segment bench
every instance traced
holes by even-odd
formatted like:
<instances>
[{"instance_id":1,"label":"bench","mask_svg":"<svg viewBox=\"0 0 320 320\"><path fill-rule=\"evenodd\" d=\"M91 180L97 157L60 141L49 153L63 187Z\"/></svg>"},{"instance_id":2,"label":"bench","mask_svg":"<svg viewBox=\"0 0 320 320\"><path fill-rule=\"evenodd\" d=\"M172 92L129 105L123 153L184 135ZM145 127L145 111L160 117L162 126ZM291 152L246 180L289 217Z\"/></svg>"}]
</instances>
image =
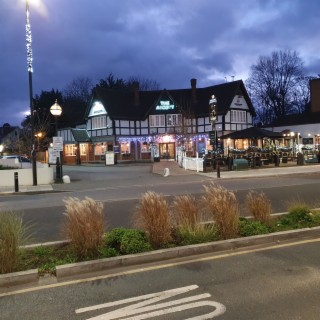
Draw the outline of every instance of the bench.
<instances>
[{"instance_id":1,"label":"bench","mask_svg":"<svg viewBox=\"0 0 320 320\"><path fill-rule=\"evenodd\" d=\"M233 162L233 167L232 165L233 170L237 171L242 170L248 170L249 166L248 164L248 160L244 159L234 159Z\"/></svg>"}]
</instances>

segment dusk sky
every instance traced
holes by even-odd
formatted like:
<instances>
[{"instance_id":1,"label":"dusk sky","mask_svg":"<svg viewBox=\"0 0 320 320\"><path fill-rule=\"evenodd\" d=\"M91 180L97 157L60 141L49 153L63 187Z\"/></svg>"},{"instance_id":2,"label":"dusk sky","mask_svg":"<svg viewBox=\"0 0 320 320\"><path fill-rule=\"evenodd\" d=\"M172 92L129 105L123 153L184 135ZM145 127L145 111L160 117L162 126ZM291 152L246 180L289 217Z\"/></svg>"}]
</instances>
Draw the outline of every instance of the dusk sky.
<instances>
[{"instance_id":1,"label":"dusk sky","mask_svg":"<svg viewBox=\"0 0 320 320\"><path fill-rule=\"evenodd\" d=\"M320 0L314 0L126 0L42 0L42 7L35 6L40 0L29 0L32 36L33 62L33 95L53 89L63 90L73 80L80 77L89 77L95 84L110 73L125 79L132 75L157 81L161 88L173 89L190 88L190 78L196 78L198 88L233 80L247 80L252 65L258 62L259 57L263 55L269 56L272 51L287 50L297 51L304 63L306 75L317 76L320 72ZM25 116L25 112L30 110L25 31L25 0L0 0L0 56L1 66L0 89L0 126L7 122L12 125L19 125Z\"/></svg>"}]
</instances>

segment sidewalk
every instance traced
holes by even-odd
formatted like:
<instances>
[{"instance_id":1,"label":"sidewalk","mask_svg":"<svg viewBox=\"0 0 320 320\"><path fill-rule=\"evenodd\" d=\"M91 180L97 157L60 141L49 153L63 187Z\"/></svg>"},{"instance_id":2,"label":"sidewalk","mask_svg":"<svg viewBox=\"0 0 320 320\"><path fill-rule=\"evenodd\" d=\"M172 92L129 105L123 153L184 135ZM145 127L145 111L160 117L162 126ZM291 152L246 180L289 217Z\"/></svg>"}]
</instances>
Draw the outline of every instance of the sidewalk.
<instances>
[{"instance_id":1,"label":"sidewalk","mask_svg":"<svg viewBox=\"0 0 320 320\"><path fill-rule=\"evenodd\" d=\"M313 173L320 172L320 164L311 164L313 165L276 167L271 165L266 167L239 171L230 171L220 170L220 179L232 179L241 178L258 177L275 176L296 174L307 173ZM177 175L190 174L188 175L195 174L218 179L216 171L206 173L187 170L180 168L177 162L173 161L161 161L153 164L153 173L163 175L165 168L169 168L170 175L175 176Z\"/></svg>"}]
</instances>

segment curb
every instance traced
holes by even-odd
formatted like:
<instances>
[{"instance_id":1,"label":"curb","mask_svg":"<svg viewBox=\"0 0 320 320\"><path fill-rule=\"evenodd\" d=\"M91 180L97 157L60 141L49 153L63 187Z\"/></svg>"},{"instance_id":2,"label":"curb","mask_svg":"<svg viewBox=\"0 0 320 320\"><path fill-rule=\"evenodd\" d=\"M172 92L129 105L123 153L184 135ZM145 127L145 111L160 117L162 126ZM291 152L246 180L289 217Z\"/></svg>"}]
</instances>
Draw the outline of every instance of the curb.
<instances>
[{"instance_id":1,"label":"curb","mask_svg":"<svg viewBox=\"0 0 320 320\"><path fill-rule=\"evenodd\" d=\"M143 253L89 261L63 265L56 267L56 275L57 281L62 281L66 278L82 274L96 272L119 267L129 266L178 258L208 253L214 253L241 248L251 247L257 245L263 245L282 242L282 241L302 239L310 239L320 237L320 227L309 228L280 232L271 234L232 239L214 242L159 250ZM38 285L40 279L37 268L26 271L0 275L0 288L7 288L19 285ZM47 242L41 245L48 245Z\"/></svg>"}]
</instances>

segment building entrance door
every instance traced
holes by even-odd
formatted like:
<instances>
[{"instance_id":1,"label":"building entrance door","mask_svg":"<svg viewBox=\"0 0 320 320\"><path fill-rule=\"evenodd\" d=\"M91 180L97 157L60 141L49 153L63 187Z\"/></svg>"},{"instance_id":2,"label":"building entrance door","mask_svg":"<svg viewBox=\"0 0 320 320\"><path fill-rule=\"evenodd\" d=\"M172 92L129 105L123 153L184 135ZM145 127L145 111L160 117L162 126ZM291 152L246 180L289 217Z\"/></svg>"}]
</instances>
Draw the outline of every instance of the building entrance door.
<instances>
[{"instance_id":1,"label":"building entrance door","mask_svg":"<svg viewBox=\"0 0 320 320\"><path fill-rule=\"evenodd\" d=\"M174 159L175 157L175 143L159 143L159 147L160 157L162 159Z\"/></svg>"}]
</instances>

